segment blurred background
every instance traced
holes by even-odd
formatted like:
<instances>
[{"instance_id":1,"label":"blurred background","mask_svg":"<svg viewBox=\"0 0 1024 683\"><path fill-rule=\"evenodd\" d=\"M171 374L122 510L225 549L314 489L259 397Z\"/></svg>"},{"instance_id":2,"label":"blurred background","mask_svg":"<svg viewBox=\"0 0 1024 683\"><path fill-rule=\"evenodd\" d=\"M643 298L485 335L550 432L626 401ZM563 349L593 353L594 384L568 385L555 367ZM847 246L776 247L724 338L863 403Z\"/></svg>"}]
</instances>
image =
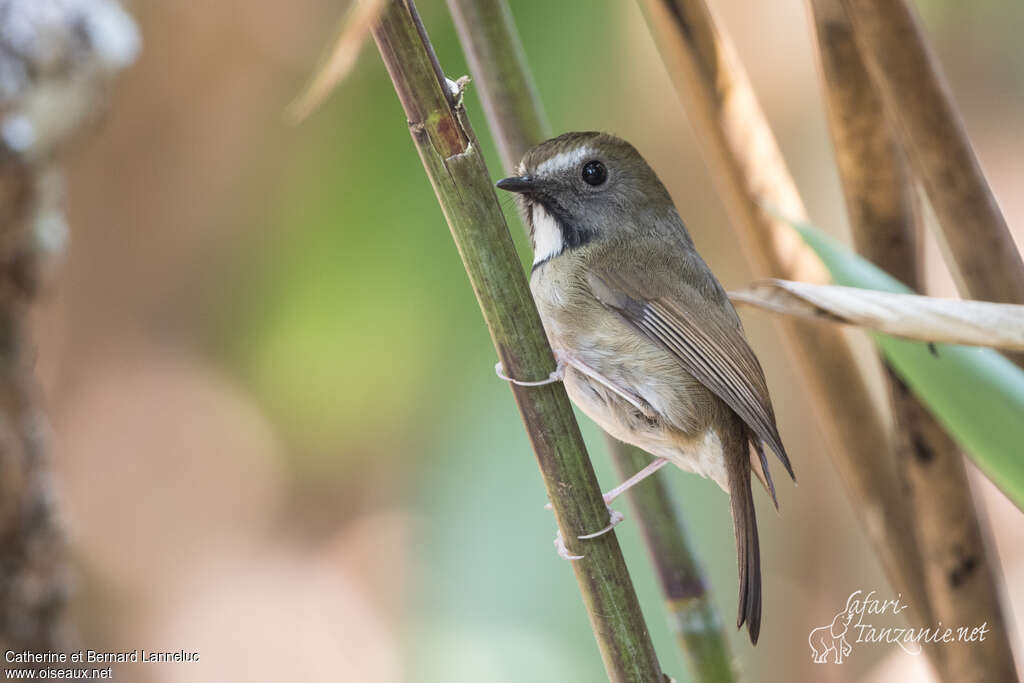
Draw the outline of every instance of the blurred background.
<instances>
[{"instance_id":1,"label":"blurred background","mask_svg":"<svg viewBox=\"0 0 1024 683\"><path fill-rule=\"evenodd\" d=\"M493 374L495 355L458 257L406 129L404 117L376 51L368 44L353 74L322 108L296 128L285 123L284 107L300 90L345 10L345 2L223 0L219 2L137 2L130 6L144 35L142 58L117 81L106 116L76 143L65 163L71 246L33 312L33 332L59 490L75 560L75 615L86 649L199 650L202 663L114 667L121 681L599 681L605 676L569 566L553 552L554 520L510 392ZM801 484L780 484L780 514L758 493L765 577L765 622L758 648L730 629L734 654L753 681L928 681L925 663L894 646L860 646L843 665L813 665L806 640L811 629L828 623L854 590L891 592L852 515L770 317L748 309L740 313L768 376L782 432ZM740 287L750 277L670 82L634 2L514 0L513 10L554 130L602 129L632 140L667 183L698 246L727 288ZM1024 51L1024 3L918 1L990 182L1011 225L1024 226ZM846 239L845 215L824 118L810 24L803 0L711 2L731 33L817 226ZM735 614L735 559L727 499L711 482L668 470L726 625ZM635 525L628 519L618 530L663 666L678 681L690 680L664 619L657 587ZM1024 614L1024 529L1018 512L987 481L974 477L993 529L1015 613ZM420 11L447 74L468 72L443 2L421 2ZM495 179L501 170L472 85L466 102ZM580 416L603 487L616 485L598 430ZM929 275L934 293L954 295L938 257ZM510 201L502 200L526 263L529 251Z\"/></svg>"}]
</instances>

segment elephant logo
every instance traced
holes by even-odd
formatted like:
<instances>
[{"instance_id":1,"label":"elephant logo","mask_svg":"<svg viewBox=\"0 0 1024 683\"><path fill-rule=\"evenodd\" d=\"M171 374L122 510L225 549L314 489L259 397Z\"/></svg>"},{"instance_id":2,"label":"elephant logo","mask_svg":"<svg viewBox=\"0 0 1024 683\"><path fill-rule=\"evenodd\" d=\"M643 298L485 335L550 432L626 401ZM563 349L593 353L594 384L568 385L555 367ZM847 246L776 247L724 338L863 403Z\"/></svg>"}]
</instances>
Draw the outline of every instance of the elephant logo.
<instances>
[{"instance_id":1,"label":"elephant logo","mask_svg":"<svg viewBox=\"0 0 1024 683\"><path fill-rule=\"evenodd\" d=\"M818 663L827 663L829 654L834 652L833 659L835 664L841 664L844 658L849 656L852 651L852 647L845 637L855 612L850 609L849 599L846 608L837 614L830 625L820 627L811 631L808 640L812 654L813 662Z\"/></svg>"}]
</instances>

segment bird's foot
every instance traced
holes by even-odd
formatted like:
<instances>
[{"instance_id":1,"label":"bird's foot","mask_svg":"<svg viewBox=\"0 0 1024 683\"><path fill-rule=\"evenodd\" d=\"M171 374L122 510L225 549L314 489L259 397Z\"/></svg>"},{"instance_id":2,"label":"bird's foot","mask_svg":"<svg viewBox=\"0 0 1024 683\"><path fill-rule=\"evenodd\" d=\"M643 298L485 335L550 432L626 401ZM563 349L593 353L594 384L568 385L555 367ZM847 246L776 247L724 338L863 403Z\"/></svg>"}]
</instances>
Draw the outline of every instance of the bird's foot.
<instances>
[{"instance_id":1,"label":"bird's foot","mask_svg":"<svg viewBox=\"0 0 1024 683\"><path fill-rule=\"evenodd\" d=\"M566 546L560 530L559 530L556 535L554 542L558 555L564 559L570 561L574 561L583 559L584 555L574 555L570 554Z\"/></svg>"},{"instance_id":2,"label":"bird's foot","mask_svg":"<svg viewBox=\"0 0 1024 683\"><path fill-rule=\"evenodd\" d=\"M624 514L618 511L608 507L609 517L609 524L601 530L590 534L581 535L576 538L582 540L586 540L599 537L607 533L613 529L625 519Z\"/></svg>"},{"instance_id":3,"label":"bird's foot","mask_svg":"<svg viewBox=\"0 0 1024 683\"><path fill-rule=\"evenodd\" d=\"M495 372L498 377L502 379L518 386L531 387L535 387L542 386L558 382L563 380L567 363L563 356L557 352L555 353L556 367L549 375L546 379L531 381L519 380L506 375L504 372L503 364L499 361L495 367Z\"/></svg>"},{"instance_id":4,"label":"bird's foot","mask_svg":"<svg viewBox=\"0 0 1024 683\"><path fill-rule=\"evenodd\" d=\"M597 538L609 532L613 529L625 519L624 514L609 507L609 524L597 532L576 536L580 540L588 540ZM569 552L565 544L561 531L559 530L556 535L554 542L558 555L564 559L571 561L575 561L583 558L583 555L574 555ZM550 503L545 507L550 508Z\"/></svg>"}]
</instances>

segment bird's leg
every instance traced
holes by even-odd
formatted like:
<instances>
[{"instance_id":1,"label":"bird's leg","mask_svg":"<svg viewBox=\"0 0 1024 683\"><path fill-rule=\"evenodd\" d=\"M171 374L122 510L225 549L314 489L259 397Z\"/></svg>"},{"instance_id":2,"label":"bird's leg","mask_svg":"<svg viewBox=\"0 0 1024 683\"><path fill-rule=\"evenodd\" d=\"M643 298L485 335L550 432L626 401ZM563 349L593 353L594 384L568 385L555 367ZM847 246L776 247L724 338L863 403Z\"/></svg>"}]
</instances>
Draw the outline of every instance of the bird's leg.
<instances>
[{"instance_id":1,"label":"bird's leg","mask_svg":"<svg viewBox=\"0 0 1024 683\"><path fill-rule=\"evenodd\" d=\"M670 461L664 458L657 458L648 465L618 486L603 495L603 499L608 506L609 516L609 524L601 530L590 534L580 535L576 538L586 540L599 537L610 531L624 520L624 515L620 512L611 508L609 504L626 491L661 469ZM569 555L559 530L555 543L559 555L565 559L575 560L583 557ZM550 510L552 504L548 503L544 506Z\"/></svg>"},{"instance_id":2,"label":"bird's leg","mask_svg":"<svg viewBox=\"0 0 1024 683\"><path fill-rule=\"evenodd\" d=\"M519 380L505 375L502 363L498 362L495 367L495 372L498 377L519 386L531 387L542 386L564 380L565 369L570 366L616 394L646 415L650 410L649 406L645 406L638 397L618 387L611 381L589 366L578 359L560 350L555 350L554 354L557 364L555 369L546 379L534 381Z\"/></svg>"},{"instance_id":3,"label":"bird's leg","mask_svg":"<svg viewBox=\"0 0 1024 683\"><path fill-rule=\"evenodd\" d=\"M520 386L539 386L563 380L566 367L570 366L613 392L645 414L649 408L642 404L638 398L623 390L592 368L578 359L560 350L554 350L557 367L547 379L538 381L520 381L505 375L500 360L495 368L496 376ZM631 487L660 469L667 461L663 459L656 460L622 484L603 496L607 505ZM599 537L610 531L624 520L624 514L609 507L609 524L597 532L578 536L581 541ZM581 559L583 557L570 555L559 530L555 543L559 556L569 560ZM548 503L545 507L550 509L552 504Z\"/></svg>"},{"instance_id":4,"label":"bird's leg","mask_svg":"<svg viewBox=\"0 0 1024 683\"><path fill-rule=\"evenodd\" d=\"M500 360L495 367L495 372L498 377L502 379L518 386L531 387L542 386L558 382L563 380L565 369L567 365L566 359L562 353L555 351L556 368L549 375L546 379L534 381L527 381L515 379L508 376L504 373L503 365Z\"/></svg>"},{"instance_id":5,"label":"bird's leg","mask_svg":"<svg viewBox=\"0 0 1024 683\"><path fill-rule=\"evenodd\" d=\"M610 518L610 524L598 532L577 537L582 540L596 538L610 531L624 519L624 515L620 512L611 508L610 504L623 493L659 470L667 464L669 460L662 458L657 458L648 465L618 486L603 495L603 499L608 507Z\"/></svg>"},{"instance_id":6,"label":"bird's leg","mask_svg":"<svg viewBox=\"0 0 1024 683\"><path fill-rule=\"evenodd\" d=\"M607 505L612 502L623 493L659 470L667 464L668 460L664 458L656 458L654 461L622 483L618 486L602 495ZM553 508L550 502L545 505L546 510Z\"/></svg>"},{"instance_id":7,"label":"bird's leg","mask_svg":"<svg viewBox=\"0 0 1024 683\"><path fill-rule=\"evenodd\" d=\"M650 407L644 405L638 397L624 390L617 386L610 380L588 365L576 358L563 353L562 357L565 363L611 391L626 401L646 415L649 411Z\"/></svg>"},{"instance_id":8,"label":"bird's leg","mask_svg":"<svg viewBox=\"0 0 1024 683\"><path fill-rule=\"evenodd\" d=\"M668 463L668 460L664 458L655 458L652 462L622 483L618 486L604 494L605 504L609 504L626 491L658 471Z\"/></svg>"}]
</instances>

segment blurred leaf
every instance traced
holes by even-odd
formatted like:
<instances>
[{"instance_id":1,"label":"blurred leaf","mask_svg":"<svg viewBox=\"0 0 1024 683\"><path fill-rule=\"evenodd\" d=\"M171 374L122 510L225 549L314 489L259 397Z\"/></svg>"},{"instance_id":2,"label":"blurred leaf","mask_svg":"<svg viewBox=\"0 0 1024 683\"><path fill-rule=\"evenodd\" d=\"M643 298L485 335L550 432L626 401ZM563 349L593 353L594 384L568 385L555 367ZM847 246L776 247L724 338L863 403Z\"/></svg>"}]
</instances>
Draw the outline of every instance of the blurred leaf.
<instances>
[{"instance_id":1,"label":"blurred leaf","mask_svg":"<svg viewBox=\"0 0 1024 683\"><path fill-rule=\"evenodd\" d=\"M328 52L302 92L288 107L287 115L290 121L297 123L310 114L350 72L355 63L360 51L369 35L373 25L384 6L384 0L355 0L341 22Z\"/></svg>"},{"instance_id":2,"label":"blurred leaf","mask_svg":"<svg viewBox=\"0 0 1024 683\"><path fill-rule=\"evenodd\" d=\"M997 352L987 349L948 345L939 345L933 349L926 343L907 341L876 333L874 339L893 368L985 473L1019 507L1024 509L1024 459L1021 455L1021 446L1024 442L1024 371ZM898 293L912 293L909 288L827 236L807 225L793 224L803 238L817 253L829 269L837 284Z\"/></svg>"},{"instance_id":3,"label":"blurred leaf","mask_svg":"<svg viewBox=\"0 0 1024 683\"><path fill-rule=\"evenodd\" d=\"M1024 350L1024 306L976 301L931 297L912 294L885 292L860 288L772 279L754 284L740 291L729 293L730 300L783 314L856 326L907 339L997 348L1007 350Z\"/></svg>"}]
</instances>

